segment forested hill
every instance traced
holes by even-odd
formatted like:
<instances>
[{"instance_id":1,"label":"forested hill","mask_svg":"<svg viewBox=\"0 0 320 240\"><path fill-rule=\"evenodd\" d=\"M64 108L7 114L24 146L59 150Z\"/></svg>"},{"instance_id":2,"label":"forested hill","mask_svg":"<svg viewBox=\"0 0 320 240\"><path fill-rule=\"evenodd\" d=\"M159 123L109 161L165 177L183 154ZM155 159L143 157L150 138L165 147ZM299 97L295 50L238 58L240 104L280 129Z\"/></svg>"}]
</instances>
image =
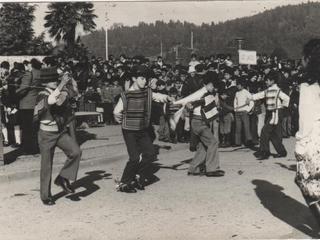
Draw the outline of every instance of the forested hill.
<instances>
[{"instance_id":1,"label":"forested hill","mask_svg":"<svg viewBox=\"0 0 320 240\"><path fill-rule=\"evenodd\" d=\"M160 44L162 40L163 51L169 57L175 56L174 47L179 45L179 58L190 53L191 32L193 32L194 38L194 47L200 55L209 55L212 53L235 53L237 45L235 39L239 37L244 38L243 49L256 50L261 53L271 54L275 50L283 49L282 55L288 54L289 58L296 58L300 57L303 44L309 39L313 37L320 37L320 3L307 3L291 6L279 7L250 17L240 18L220 23L203 24L200 26L185 22L175 22L171 21L167 23L160 21L151 24L141 23L137 26L131 27L124 26L120 24L114 25L109 31L109 50L110 54L118 55L122 53L132 56L141 54L147 56L155 56L160 54ZM104 56L105 50L105 33L103 29L82 37L83 42L96 56Z\"/></svg>"}]
</instances>

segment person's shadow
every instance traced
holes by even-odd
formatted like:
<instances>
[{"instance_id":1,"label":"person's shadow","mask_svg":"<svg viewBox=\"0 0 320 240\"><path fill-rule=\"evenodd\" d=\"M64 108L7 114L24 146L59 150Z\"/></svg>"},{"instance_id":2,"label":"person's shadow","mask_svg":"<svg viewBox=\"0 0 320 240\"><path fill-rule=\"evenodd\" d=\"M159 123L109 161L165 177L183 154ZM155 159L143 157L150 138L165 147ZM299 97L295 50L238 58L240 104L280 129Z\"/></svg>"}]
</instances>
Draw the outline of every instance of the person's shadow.
<instances>
[{"instance_id":1,"label":"person's shadow","mask_svg":"<svg viewBox=\"0 0 320 240\"><path fill-rule=\"evenodd\" d=\"M93 140L97 140L97 138L96 134L93 134L88 132L84 130L77 130L76 133L76 138L79 145L80 146L86 142L86 141Z\"/></svg>"},{"instance_id":2,"label":"person's shadow","mask_svg":"<svg viewBox=\"0 0 320 240\"><path fill-rule=\"evenodd\" d=\"M319 238L318 232L319 228L317 224L308 207L294 199L282 192L284 188L278 185L276 185L264 180L256 179L251 182L257 187L254 189L257 196L260 200L262 205L269 210L271 214L296 229L311 237L315 238Z\"/></svg>"},{"instance_id":3,"label":"person's shadow","mask_svg":"<svg viewBox=\"0 0 320 240\"><path fill-rule=\"evenodd\" d=\"M297 166L296 168L296 164L287 165L282 163L275 163L278 165L282 168L287 169L287 170L296 172Z\"/></svg>"},{"instance_id":4,"label":"person's shadow","mask_svg":"<svg viewBox=\"0 0 320 240\"><path fill-rule=\"evenodd\" d=\"M100 189L100 188L95 182L100 180L107 179L112 179L110 176L113 174L106 173L102 170L94 170L96 171L85 172L86 176L85 176L78 180L73 183L72 182L72 186L75 191L81 187L85 188L83 191L74 193L75 194L68 195L67 198L73 201L79 201L83 198L88 196ZM54 201L67 195L65 192L60 192L53 196Z\"/></svg>"}]
</instances>

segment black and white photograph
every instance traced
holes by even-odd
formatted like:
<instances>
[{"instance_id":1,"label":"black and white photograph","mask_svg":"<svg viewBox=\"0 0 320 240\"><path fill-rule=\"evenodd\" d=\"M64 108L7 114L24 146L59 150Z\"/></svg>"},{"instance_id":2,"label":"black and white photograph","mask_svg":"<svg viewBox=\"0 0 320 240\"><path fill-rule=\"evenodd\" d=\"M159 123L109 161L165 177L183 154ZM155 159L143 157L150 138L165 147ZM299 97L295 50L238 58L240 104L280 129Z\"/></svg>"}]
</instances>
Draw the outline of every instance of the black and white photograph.
<instances>
[{"instance_id":1,"label":"black and white photograph","mask_svg":"<svg viewBox=\"0 0 320 240\"><path fill-rule=\"evenodd\" d=\"M0 1L0 209L0 240L149 240L278 239L320 239L320 0L133 1Z\"/></svg>"}]
</instances>

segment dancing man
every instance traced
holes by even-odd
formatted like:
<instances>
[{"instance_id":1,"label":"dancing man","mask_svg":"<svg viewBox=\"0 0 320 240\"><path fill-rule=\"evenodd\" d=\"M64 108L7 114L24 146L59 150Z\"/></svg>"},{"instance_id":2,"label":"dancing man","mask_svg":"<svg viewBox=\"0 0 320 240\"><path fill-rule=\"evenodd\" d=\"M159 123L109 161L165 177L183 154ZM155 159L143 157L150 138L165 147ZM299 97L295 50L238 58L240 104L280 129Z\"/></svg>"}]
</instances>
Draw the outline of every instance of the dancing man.
<instances>
[{"instance_id":1,"label":"dancing man","mask_svg":"<svg viewBox=\"0 0 320 240\"><path fill-rule=\"evenodd\" d=\"M58 75L55 67L41 69L40 77L41 83L46 89L39 93L36 106L34 112L34 120L40 121L40 127L38 135L39 145L41 157L40 192L41 199L45 205L54 205L56 201L52 198L51 189L52 164L56 146L63 150L68 158L54 182L58 186L62 188L65 193L74 193L69 180L75 181L76 179L81 157L81 151L79 146L75 139L68 134L67 128L73 117L69 100L68 91L62 91L71 78L67 75L63 75L61 82L58 84Z\"/></svg>"},{"instance_id":2,"label":"dancing man","mask_svg":"<svg viewBox=\"0 0 320 240\"><path fill-rule=\"evenodd\" d=\"M141 66L132 71L132 76L133 84L129 89L121 94L121 97L114 109L114 116L116 121L122 124L122 132L129 156L129 160L126 165L120 182L117 188L118 191L123 192L132 193L136 192L136 189L143 190L146 183L150 178L152 174L150 167L151 163L156 159L156 153L151 139L149 130L150 128L151 106L153 100L160 102L167 102L172 99L166 95L158 93L153 93L150 88L147 87L147 70Z\"/></svg>"},{"instance_id":3,"label":"dancing man","mask_svg":"<svg viewBox=\"0 0 320 240\"><path fill-rule=\"evenodd\" d=\"M282 142L282 107L284 106L288 107L290 99L285 93L283 93L280 89L277 84L278 80L280 77L279 73L275 71L272 71L265 76L266 82L268 88L264 91L258 92L252 96L252 100L256 100L265 99L266 103L266 113L265 124L261 131L260 144L260 151L256 154L259 160L265 160L269 158L270 154L270 149L269 142L271 141L277 153L274 157L276 158L287 157L287 152ZM251 100L249 98L246 103L249 105Z\"/></svg>"}]
</instances>

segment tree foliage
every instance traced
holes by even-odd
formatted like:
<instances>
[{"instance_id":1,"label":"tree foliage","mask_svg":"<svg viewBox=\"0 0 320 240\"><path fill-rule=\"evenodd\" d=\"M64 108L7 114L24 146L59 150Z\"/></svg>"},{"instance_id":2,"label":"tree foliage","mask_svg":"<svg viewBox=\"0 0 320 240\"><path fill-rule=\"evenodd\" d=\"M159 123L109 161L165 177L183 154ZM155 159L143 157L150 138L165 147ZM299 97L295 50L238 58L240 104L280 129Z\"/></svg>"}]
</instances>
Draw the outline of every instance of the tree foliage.
<instances>
[{"instance_id":1,"label":"tree foliage","mask_svg":"<svg viewBox=\"0 0 320 240\"><path fill-rule=\"evenodd\" d=\"M130 27L119 24L112 26L108 32L109 39L109 53L117 55L124 53L131 56L141 54L148 56L155 56L160 54L160 46L162 41L163 51L167 56L173 56L175 47L179 44L179 57L190 57L190 46L191 32L193 32L194 38L194 51L206 56L219 53L230 53L234 55L237 53L237 43L235 39L239 37L244 38L243 48L268 54L277 53L281 53L281 57L299 58L303 44L311 38L316 37L320 37L320 3L307 3L298 5L281 7L269 10L251 17L246 17L219 23L203 24L199 26L192 23L176 21L171 21L167 23L160 21L148 24L142 22L137 26ZM101 29L81 38L87 47L97 56L104 56L105 50L105 31Z\"/></svg>"},{"instance_id":2,"label":"tree foliage","mask_svg":"<svg viewBox=\"0 0 320 240\"><path fill-rule=\"evenodd\" d=\"M43 55L49 52L52 47L52 45L44 40L44 32L40 36L34 37L34 31L32 27L32 23L34 19L34 15L33 14L36 6L25 3L3 3L0 9L0 55Z\"/></svg>"},{"instance_id":3,"label":"tree foliage","mask_svg":"<svg viewBox=\"0 0 320 240\"><path fill-rule=\"evenodd\" d=\"M36 7L33 5L13 3L4 3L0 9L0 55L12 55L26 54L30 50L29 47L31 43L33 38L34 32L32 28L32 22L34 19L33 13Z\"/></svg>"},{"instance_id":4,"label":"tree foliage","mask_svg":"<svg viewBox=\"0 0 320 240\"><path fill-rule=\"evenodd\" d=\"M96 26L94 20L97 16L93 13L94 11L92 3L82 2L67 2L61 3L57 2L55 3L50 3L48 6L49 10L45 18L46 22L44 25L48 30L51 36L57 41L64 40L68 46L75 44L76 31L76 27L80 24L85 32L94 30Z\"/></svg>"}]
</instances>

